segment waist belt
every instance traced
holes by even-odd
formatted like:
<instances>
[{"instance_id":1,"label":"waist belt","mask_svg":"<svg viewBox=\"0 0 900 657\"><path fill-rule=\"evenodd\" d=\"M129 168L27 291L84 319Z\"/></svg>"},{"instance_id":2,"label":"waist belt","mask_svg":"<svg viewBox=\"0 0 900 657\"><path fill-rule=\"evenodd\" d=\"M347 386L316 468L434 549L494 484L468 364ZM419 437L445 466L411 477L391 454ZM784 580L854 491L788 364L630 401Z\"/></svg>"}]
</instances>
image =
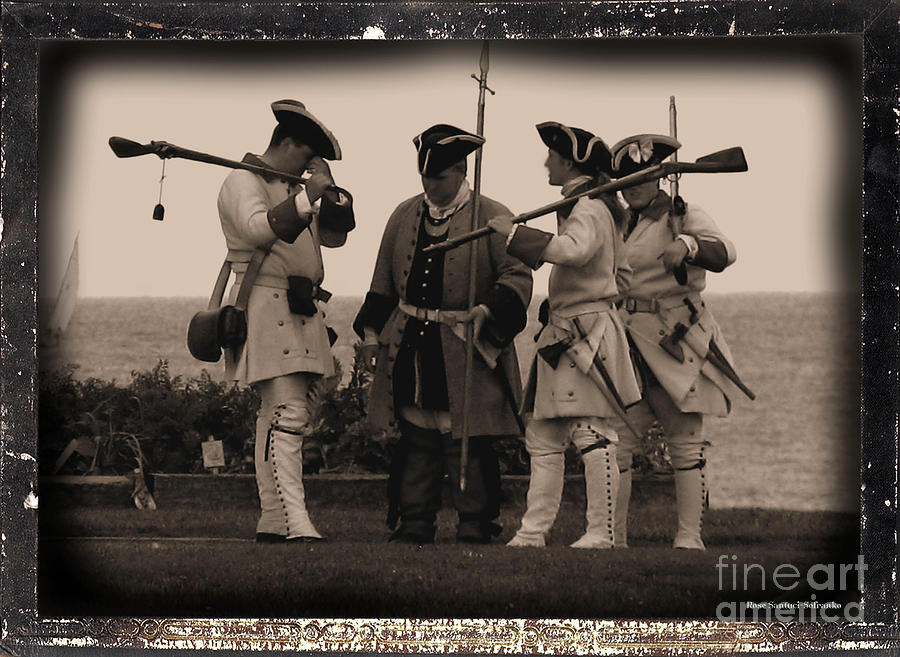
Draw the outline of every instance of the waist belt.
<instances>
[{"instance_id":1,"label":"waist belt","mask_svg":"<svg viewBox=\"0 0 900 657\"><path fill-rule=\"evenodd\" d=\"M256 285L285 290L290 287L286 278L278 276L268 275L257 275L252 284ZM312 298L324 302L328 302L334 294L317 285L312 288ZM238 272L238 276L242 275Z\"/></svg>"},{"instance_id":2,"label":"waist belt","mask_svg":"<svg viewBox=\"0 0 900 657\"><path fill-rule=\"evenodd\" d=\"M436 322L452 326L464 321L467 311L461 310L443 310L417 307L402 300L400 300L398 304L399 309L408 315L422 321L427 321Z\"/></svg>"},{"instance_id":3,"label":"waist belt","mask_svg":"<svg viewBox=\"0 0 900 657\"><path fill-rule=\"evenodd\" d=\"M700 296L696 292L682 295L674 295L662 298L644 299L628 297L623 300L621 307L629 313L657 313L661 311L666 311L684 305L686 299L699 306L700 301Z\"/></svg>"}]
</instances>

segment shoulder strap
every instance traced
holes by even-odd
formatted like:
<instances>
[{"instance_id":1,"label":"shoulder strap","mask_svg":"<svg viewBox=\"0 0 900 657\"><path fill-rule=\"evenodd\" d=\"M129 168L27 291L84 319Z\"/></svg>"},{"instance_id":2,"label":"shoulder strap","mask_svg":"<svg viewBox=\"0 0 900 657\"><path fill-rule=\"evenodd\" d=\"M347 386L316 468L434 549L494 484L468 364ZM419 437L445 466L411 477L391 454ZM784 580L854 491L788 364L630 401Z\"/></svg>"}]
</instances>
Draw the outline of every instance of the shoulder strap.
<instances>
[{"instance_id":1,"label":"shoulder strap","mask_svg":"<svg viewBox=\"0 0 900 657\"><path fill-rule=\"evenodd\" d=\"M223 263L219 273L212 293L208 305L208 310L214 310L220 306L226 285L231 272L232 266L230 261L226 258Z\"/></svg>"},{"instance_id":2,"label":"shoulder strap","mask_svg":"<svg viewBox=\"0 0 900 657\"><path fill-rule=\"evenodd\" d=\"M263 261L268 252L260 248L255 249L255 250L242 279L235 305L237 309L242 310L246 308L247 302L254 283Z\"/></svg>"},{"instance_id":3,"label":"shoulder strap","mask_svg":"<svg viewBox=\"0 0 900 657\"><path fill-rule=\"evenodd\" d=\"M263 260L267 254L266 250L256 248L242 279L235 305L237 309L244 309ZM226 257L221 268L208 304L208 310L214 310L220 307L226 286L232 270L232 262Z\"/></svg>"}]
</instances>

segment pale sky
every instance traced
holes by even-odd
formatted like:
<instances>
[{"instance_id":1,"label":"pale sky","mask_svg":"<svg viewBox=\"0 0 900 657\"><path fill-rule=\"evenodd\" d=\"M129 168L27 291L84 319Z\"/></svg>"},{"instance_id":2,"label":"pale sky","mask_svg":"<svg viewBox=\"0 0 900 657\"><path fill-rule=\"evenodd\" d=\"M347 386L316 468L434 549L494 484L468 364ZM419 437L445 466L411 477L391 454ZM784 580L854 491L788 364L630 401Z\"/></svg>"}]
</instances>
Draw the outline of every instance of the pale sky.
<instances>
[{"instance_id":1,"label":"pale sky","mask_svg":"<svg viewBox=\"0 0 900 657\"><path fill-rule=\"evenodd\" d=\"M331 166L336 182L354 195L357 226L342 249L324 249L327 289L338 295L362 295L367 290L382 230L391 211L401 201L421 191L412 137L434 123L450 123L474 132L476 115L479 42L397 43L358 41L344 44L340 58L312 43L243 60L233 56L173 59L159 43L159 56L124 57L121 43L113 56L90 59L59 80L65 87L53 168L42 165L40 219L42 295L55 294L75 233L80 237L80 296L208 296L225 253L216 210L216 195L229 169L182 160L167 160L162 200L167 212L163 223L150 219L158 197L162 161L153 156L117 160L106 143L113 134L144 143L157 139L239 161L245 152L263 152L275 123L269 103L286 97L300 100L337 135L345 157ZM549 187L543 164L547 151L533 126L548 119L590 130L611 144L639 131L667 133L669 96L676 96L681 161L739 144L745 150L749 173L684 176L680 190L687 201L705 209L737 246L738 261L724 273L708 277L710 292L850 290L846 269L836 266L841 222L859 223L859 217L836 217L838 195L849 183L835 163L842 157L840 135L858 135L861 126L847 124L840 89L825 69L786 58L761 62L751 57L680 58L652 53L641 58L611 57L608 49L538 47L526 41L492 42L488 84L497 94L487 96L482 191L518 214L559 199L559 188ZM546 294L547 267L536 274L536 294ZM545 216L530 225L553 231L554 218Z\"/></svg>"}]
</instances>

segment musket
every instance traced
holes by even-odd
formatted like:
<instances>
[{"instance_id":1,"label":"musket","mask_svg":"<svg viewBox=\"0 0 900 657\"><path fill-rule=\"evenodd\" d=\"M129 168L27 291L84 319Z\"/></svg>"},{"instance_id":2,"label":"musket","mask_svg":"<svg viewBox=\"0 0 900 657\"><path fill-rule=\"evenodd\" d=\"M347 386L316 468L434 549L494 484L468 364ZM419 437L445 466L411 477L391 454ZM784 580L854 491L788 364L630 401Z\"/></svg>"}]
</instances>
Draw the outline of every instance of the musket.
<instances>
[{"instance_id":1,"label":"musket","mask_svg":"<svg viewBox=\"0 0 900 657\"><path fill-rule=\"evenodd\" d=\"M742 147L733 147L698 158L695 162L664 162L601 185L570 197L564 198L531 211L512 217L512 223L517 224L572 206L580 199L585 197L594 198L606 193L614 192L630 187L676 174L687 173L712 173L743 172L749 170ZM494 231L489 227L484 227L424 248L423 252L443 251L451 249L473 240L487 236Z\"/></svg>"},{"instance_id":2,"label":"musket","mask_svg":"<svg viewBox=\"0 0 900 657\"><path fill-rule=\"evenodd\" d=\"M471 321L466 324L466 343L463 400L463 421L459 481L460 491L466 491L467 477L469 449L469 417L471 402L472 373L474 365L474 325ZM471 75L479 84L476 134L482 138L484 131L485 91L495 93L486 86L489 67L489 41L484 40L479 64L480 76ZM471 204L472 210L470 225L470 231L474 231L479 217L482 156L483 148L476 150L474 173L474 185ZM467 308L470 314L475 304L477 263L477 244L470 251Z\"/></svg>"},{"instance_id":3,"label":"musket","mask_svg":"<svg viewBox=\"0 0 900 657\"><path fill-rule=\"evenodd\" d=\"M142 144L122 137L112 136L108 141L110 147L116 156L120 158L128 158L146 155L156 155L162 160L178 158L226 167L234 169L241 169L260 174L276 177L292 183L305 184L307 179L297 175L262 166L231 160L202 152L190 150L164 141L152 141L148 144Z\"/></svg>"},{"instance_id":4,"label":"musket","mask_svg":"<svg viewBox=\"0 0 900 657\"><path fill-rule=\"evenodd\" d=\"M686 212L686 207L683 199L679 194L679 179L681 174L674 174L670 177L671 189L671 206L669 215L670 225L676 238L682 233L684 216ZM669 131L672 138L677 140L677 113L674 94L670 97L669 110ZM687 274L686 265L683 260L672 272L676 280L680 285L685 285L687 281ZM677 164L677 149L672 153L671 161Z\"/></svg>"}]
</instances>

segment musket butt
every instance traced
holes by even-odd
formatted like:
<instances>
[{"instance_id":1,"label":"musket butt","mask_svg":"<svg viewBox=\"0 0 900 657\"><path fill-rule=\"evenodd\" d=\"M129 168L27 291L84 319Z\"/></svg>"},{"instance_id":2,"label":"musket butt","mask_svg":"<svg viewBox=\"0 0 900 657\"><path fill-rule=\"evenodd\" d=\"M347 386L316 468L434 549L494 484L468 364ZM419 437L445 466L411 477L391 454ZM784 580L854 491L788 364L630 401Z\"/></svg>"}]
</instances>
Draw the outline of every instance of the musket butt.
<instances>
[{"instance_id":1,"label":"musket butt","mask_svg":"<svg viewBox=\"0 0 900 657\"><path fill-rule=\"evenodd\" d=\"M111 136L108 141L109 146L117 157L122 158L132 157L142 155L148 152L147 148L137 142L117 136Z\"/></svg>"}]
</instances>

